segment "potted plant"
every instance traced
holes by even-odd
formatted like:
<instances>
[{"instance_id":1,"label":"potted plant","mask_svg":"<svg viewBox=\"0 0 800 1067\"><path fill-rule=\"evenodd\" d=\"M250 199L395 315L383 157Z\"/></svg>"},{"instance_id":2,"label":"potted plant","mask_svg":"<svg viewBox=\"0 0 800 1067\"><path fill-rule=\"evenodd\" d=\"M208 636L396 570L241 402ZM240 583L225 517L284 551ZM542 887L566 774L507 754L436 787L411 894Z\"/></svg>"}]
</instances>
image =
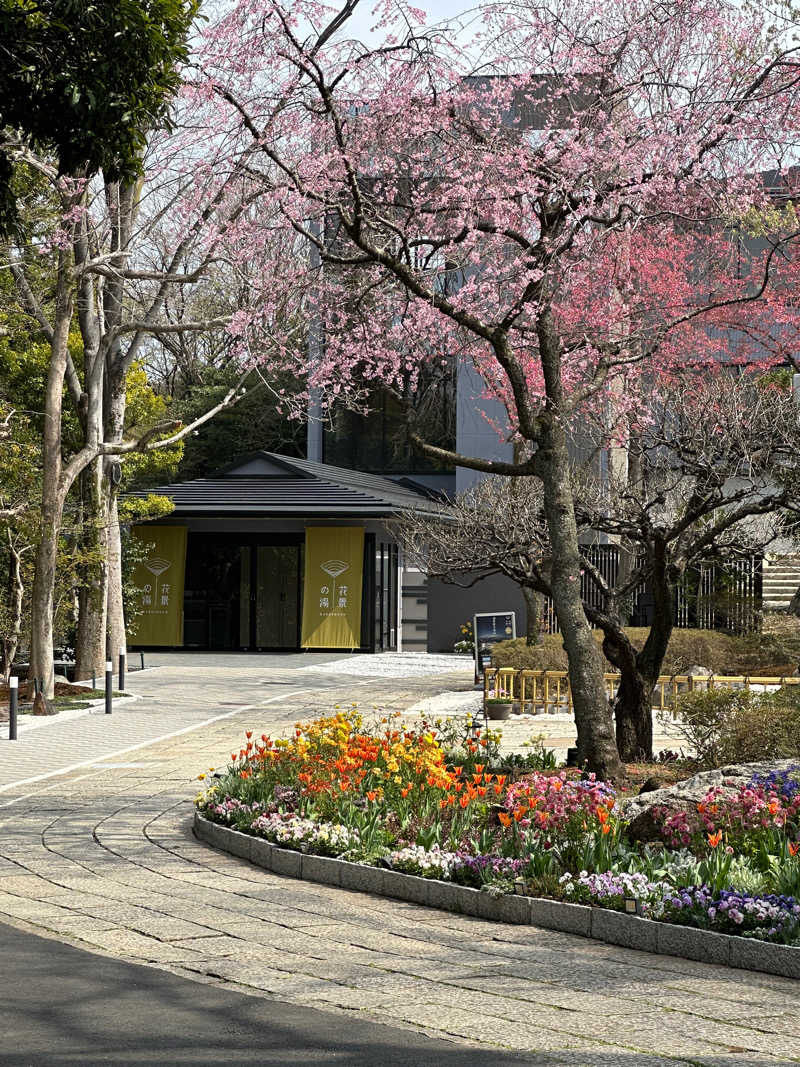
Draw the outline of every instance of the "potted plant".
<instances>
[{"instance_id":1,"label":"potted plant","mask_svg":"<svg viewBox=\"0 0 800 1067\"><path fill-rule=\"evenodd\" d=\"M485 703L486 713L488 718L494 720L504 720L510 717L513 707L513 698L506 696L498 696L485 699Z\"/></svg>"}]
</instances>

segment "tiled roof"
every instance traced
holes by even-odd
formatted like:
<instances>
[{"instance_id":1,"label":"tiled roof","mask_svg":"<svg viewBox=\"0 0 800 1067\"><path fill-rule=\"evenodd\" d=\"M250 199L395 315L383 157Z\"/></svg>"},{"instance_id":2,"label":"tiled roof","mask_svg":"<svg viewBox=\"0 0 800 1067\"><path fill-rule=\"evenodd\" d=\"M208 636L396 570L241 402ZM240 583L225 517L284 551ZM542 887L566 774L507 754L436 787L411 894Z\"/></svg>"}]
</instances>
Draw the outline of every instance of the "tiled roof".
<instances>
[{"instance_id":1,"label":"tiled roof","mask_svg":"<svg viewBox=\"0 0 800 1067\"><path fill-rule=\"evenodd\" d=\"M380 517L411 509L434 513L441 508L427 496L378 476L260 451L214 476L157 487L146 491L170 497L175 505L174 516L190 514L307 516L345 516ZM144 490L130 495L143 496Z\"/></svg>"}]
</instances>

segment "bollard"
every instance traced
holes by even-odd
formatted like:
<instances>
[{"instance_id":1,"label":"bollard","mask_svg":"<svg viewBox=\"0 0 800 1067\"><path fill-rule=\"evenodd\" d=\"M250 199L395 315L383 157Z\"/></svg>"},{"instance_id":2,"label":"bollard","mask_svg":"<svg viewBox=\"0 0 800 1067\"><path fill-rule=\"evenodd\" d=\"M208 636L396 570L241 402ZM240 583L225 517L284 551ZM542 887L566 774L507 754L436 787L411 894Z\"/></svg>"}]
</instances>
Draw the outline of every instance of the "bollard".
<instances>
[{"instance_id":1,"label":"bollard","mask_svg":"<svg viewBox=\"0 0 800 1067\"><path fill-rule=\"evenodd\" d=\"M9 741L13 741L17 740L18 693L18 677L12 675L9 679Z\"/></svg>"},{"instance_id":2,"label":"bollard","mask_svg":"<svg viewBox=\"0 0 800 1067\"><path fill-rule=\"evenodd\" d=\"M140 656L141 670L145 670L144 659L144 652L140 650Z\"/></svg>"},{"instance_id":3,"label":"bollard","mask_svg":"<svg viewBox=\"0 0 800 1067\"><path fill-rule=\"evenodd\" d=\"M105 714L112 714L113 669L113 664L111 660L106 661L105 680Z\"/></svg>"},{"instance_id":4,"label":"bollard","mask_svg":"<svg viewBox=\"0 0 800 1067\"><path fill-rule=\"evenodd\" d=\"M119 683L118 687L120 691L123 691L125 687L126 659L126 649L122 646L119 651Z\"/></svg>"}]
</instances>

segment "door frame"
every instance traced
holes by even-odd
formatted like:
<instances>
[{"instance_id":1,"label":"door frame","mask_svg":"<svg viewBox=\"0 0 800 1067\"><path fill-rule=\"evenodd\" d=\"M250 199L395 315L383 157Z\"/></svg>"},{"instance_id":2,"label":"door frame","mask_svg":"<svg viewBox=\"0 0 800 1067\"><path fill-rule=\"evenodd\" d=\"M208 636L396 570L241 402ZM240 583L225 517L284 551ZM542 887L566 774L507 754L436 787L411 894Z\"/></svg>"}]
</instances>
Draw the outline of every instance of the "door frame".
<instances>
[{"instance_id":1,"label":"door frame","mask_svg":"<svg viewBox=\"0 0 800 1067\"><path fill-rule=\"evenodd\" d=\"M240 644L240 650L288 652L300 650L302 615L303 574L302 551L305 541L304 533L273 533L249 532L239 536L239 546L249 548L250 558L250 587L248 592L249 614L249 640L247 646ZM297 575L296 579L297 617L295 641L294 646L260 646L256 643L257 629L257 614L256 610L258 563L258 547L294 547L297 551Z\"/></svg>"},{"instance_id":2,"label":"door frame","mask_svg":"<svg viewBox=\"0 0 800 1067\"><path fill-rule=\"evenodd\" d=\"M249 627L249 640L248 649L257 652L267 651L288 652L300 650L302 619L303 569L303 549L305 541L304 535L264 535L256 534L249 546L244 542L242 547L249 547L250 554ZM295 644L288 646L257 645L257 602L258 580L258 549L262 547L284 547L295 548L297 552L296 585L296 611Z\"/></svg>"}]
</instances>

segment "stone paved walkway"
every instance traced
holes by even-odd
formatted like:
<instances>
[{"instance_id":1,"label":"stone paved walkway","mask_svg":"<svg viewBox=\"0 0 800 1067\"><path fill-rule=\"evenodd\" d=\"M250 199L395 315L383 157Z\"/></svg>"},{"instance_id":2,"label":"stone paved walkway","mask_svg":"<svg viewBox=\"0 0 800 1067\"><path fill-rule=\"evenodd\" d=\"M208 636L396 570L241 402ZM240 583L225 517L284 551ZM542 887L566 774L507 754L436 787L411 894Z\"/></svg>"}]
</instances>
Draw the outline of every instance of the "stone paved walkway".
<instances>
[{"instance_id":1,"label":"stone paved walkway","mask_svg":"<svg viewBox=\"0 0 800 1067\"><path fill-rule=\"evenodd\" d=\"M201 846L191 835L191 804L200 770L223 764L247 728L276 731L345 701L402 710L439 688L455 688L463 678L421 678L400 682L336 678L283 666L207 664L198 659L190 682L180 661L131 678L130 686L141 698L131 716L151 716L151 739L226 714L202 726L120 755L122 735L109 735L103 756L92 723L82 760L78 735L55 739L84 720L31 732L21 751L6 741L0 750L0 916L15 925L123 959L151 964L205 983L220 984L272 1000L315 1006L485 1048L487 1065L495 1048L519 1050L527 1063L640 1067L673 1064L746 1065L800 1062L800 988L789 980L634 952L551 931L494 924L355 893L282 878ZM131 743L142 745L143 728L131 719ZM83 765L54 776L60 759ZM226 699L253 706L242 711L227 706Z\"/></svg>"}]
</instances>

